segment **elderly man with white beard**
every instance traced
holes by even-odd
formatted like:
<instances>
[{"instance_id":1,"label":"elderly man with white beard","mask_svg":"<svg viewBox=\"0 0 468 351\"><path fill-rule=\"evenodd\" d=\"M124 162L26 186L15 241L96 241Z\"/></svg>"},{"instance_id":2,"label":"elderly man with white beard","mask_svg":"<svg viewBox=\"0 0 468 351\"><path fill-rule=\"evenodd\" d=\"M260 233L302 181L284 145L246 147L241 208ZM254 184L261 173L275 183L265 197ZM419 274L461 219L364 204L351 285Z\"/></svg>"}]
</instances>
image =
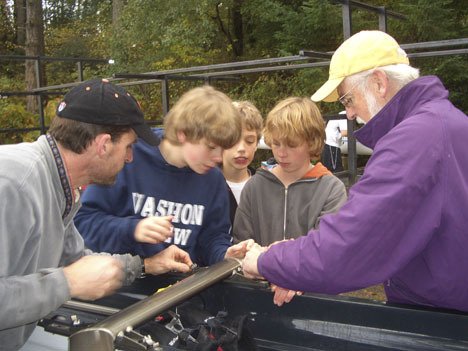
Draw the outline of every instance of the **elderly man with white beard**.
<instances>
[{"instance_id":1,"label":"elderly man with white beard","mask_svg":"<svg viewBox=\"0 0 468 351\"><path fill-rule=\"evenodd\" d=\"M349 199L337 213L324 216L317 230L312 230L305 236L265 248L256 245L248 253L243 263L244 272L247 276L266 279L280 288L276 288L274 302L279 305L290 301L295 291L336 294L383 283L388 302L428 306L468 311L468 277L466 273L468 244L466 207L468 209L468 155L466 151L468 128L468 117L448 101L448 92L436 76L419 77L418 70L410 66L406 54L392 37L381 31L361 31L345 41L335 52L330 63L329 80L312 96L312 100L330 102L338 100L345 106L348 119L360 118L367 123L355 133L356 139L374 150L362 177L350 190Z\"/></svg>"}]
</instances>

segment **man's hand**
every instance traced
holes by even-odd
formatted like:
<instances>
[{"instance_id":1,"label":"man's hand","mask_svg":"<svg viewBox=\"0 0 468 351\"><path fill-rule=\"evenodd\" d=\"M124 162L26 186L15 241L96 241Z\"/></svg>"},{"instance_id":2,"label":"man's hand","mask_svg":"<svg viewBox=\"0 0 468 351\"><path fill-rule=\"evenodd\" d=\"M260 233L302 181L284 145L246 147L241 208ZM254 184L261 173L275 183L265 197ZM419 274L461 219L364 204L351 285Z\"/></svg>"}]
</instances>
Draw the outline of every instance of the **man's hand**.
<instances>
[{"instance_id":1,"label":"man's hand","mask_svg":"<svg viewBox=\"0 0 468 351\"><path fill-rule=\"evenodd\" d=\"M271 283L271 288L274 293L274 297L273 300L274 304L280 307L285 303L289 303L293 298L296 295L302 295L303 293L299 291L295 291L279 287L279 286L272 284Z\"/></svg>"},{"instance_id":2,"label":"man's hand","mask_svg":"<svg viewBox=\"0 0 468 351\"><path fill-rule=\"evenodd\" d=\"M134 235L137 242L140 242L154 244L160 243L173 236L173 229L172 222L173 216L166 216L156 217L152 216L141 220L136 226Z\"/></svg>"},{"instance_id":3,"label":"man's hand","mask_svg":"<svg viewBox=\"0 0 468 351\"><path fill-rule=\"evenodd\" d=\"M238 243L228 248L227 252L226 250L225 258L236 258L240 259L244 258L246 253L255 243L253 239L248 239Z\"/></svg>"},{"instance_id":4,"label":"man's hand","mask_svg":"<svg viewBox=\"0 0 468 351\"><path fill-rule=\"evenodd\" d=\"M71 297L86 300L95 300L110 294L122 286L124 275L123 267L119 260L110 256L90 255L81 258L68 266L64 267L63 271L68 283Z\"/></svg>"},{"instance_id":5,"label":"man's hand","mask_svg":"<svg viewBox=\"0 0 468 351\"><path fill-rule=\"evenodd\" d=\"M257 263L259 255L268 249L255 243L250 246L246 254L242 264L243 272L245 277L253 279L265 279L258 273Z\"/></svg>"},{"instance_id":6,"label":"man's hand","mask_svg":"<svg viewBox=\"0 0 468 351\"><path fill-rule=\"evenodd\" d=\"M177 271L185 273L190 271L192 262L188 253L174 245L172 245L155 255L151 257L144 259L145 265L145 272L151 274L156 275L165 273L169 271Z\"/></svg>"}]
</instances>

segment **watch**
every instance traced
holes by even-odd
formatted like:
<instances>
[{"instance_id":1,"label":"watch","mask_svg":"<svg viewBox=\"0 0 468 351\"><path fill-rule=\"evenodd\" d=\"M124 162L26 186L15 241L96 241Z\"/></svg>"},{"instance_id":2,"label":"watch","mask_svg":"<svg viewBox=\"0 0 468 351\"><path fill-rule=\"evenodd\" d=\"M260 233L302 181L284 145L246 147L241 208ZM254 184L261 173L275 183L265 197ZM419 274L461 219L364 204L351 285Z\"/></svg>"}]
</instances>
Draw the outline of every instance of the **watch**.
<instances>
[{"instance_id":1,"label":"watch","mask_svg":"<svg viewBox=\"0 0 468 351\"><path fill-rule=\"evenodd\" d=\"M144 278L146 275L145 265L144 258L140 257L141 263L141 270L139 278Z\"/></svg>"}]
</instances>

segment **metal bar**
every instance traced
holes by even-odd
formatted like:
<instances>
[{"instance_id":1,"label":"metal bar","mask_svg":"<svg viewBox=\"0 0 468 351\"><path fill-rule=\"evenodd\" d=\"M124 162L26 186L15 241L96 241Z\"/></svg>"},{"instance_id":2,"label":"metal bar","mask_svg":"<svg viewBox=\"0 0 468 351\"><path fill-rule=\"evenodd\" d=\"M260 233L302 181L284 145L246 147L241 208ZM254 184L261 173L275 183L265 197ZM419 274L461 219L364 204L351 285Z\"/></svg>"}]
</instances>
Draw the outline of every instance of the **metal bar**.
<instances>
[{"instance_id":1,"label":"metal bar","mask_svg":"<svg viewBox=\"0 0 468 351\"><path fill-rule=\"evenodd\" d=\"M298 55L290 56L275 58L271 58L234 62L217 64L198 66L176 69L162 71L148 72L148 74L160 74L167 75L165 74L184 73L221 69L230 68L234 68L250 66L259 65L272 64L296 61L301 61L310 60L310 58Z\"/></svg>"},{"instance_id":2,"label":"metal bar","mask_svg":"<svg viewBox=\"0 0 468 351\"><path fill-rule=\"evenodd\" d=\"M212 65L198 66L164 71L148 72L143 74L163 75L194 72L206 70L214 70L228 68L234 68L257 65L278 63L309 60L313 58L299 55L292 56L269 59L263 59L229 63L216 64ZM417 49L464 45L468 44L468 38L461 38L463 39L444 40L419 43L401 44L400 46L404 49ZM302 65L294 65L274 66L279 68L264 67L260 67L253 70L241 70L225 71L223 75L241 74L242 72L249 73L276 70L315 67L321 66L320 62L318 66L313 63L307 63ZM44 87L33 91L37 92L65 88L70 88L81 83L79 82L74 82ZM107 80L115 82L123 80L122 78L115 78L111 77ZM128 82L120 84L124 85L134 85L137 83ZM138 84L147 83L152 83L153 81L148 80L148 82L144 81L137 82ZM214 76L213 74L209 74L208 77ZM445 55L449 55L448 51ZM219 75L219 71L215 73Z\"/></svg>"},{"instance_id":3,"label":"metal bar","mask_svg":"<svg viewBox=\"0 0 468 351\"><path fill-rule=\"evenodd\" d=\"M120 309L88 303L77 301L71 300L66 302L61 306L63 307L81 311L95 313L108 316L112 315L120 311Z\"/></svg>"},{"instance_id":4,"label":"metal bar","mask_svg":"<svg viewBox=\"0 0 468 351\"><path fill-rule=\"evenodd\" d=\"M412 53L408 54L408 58L426 57L442 56L464 54L468 54L468 49L457 49L453 50L448 50L438 51L426 52Z\"/></svg>"},{"instance_id":5,"label":"metal bar","mask_svg":"<svg viewBox=\"0 0 468 351\"><path fill-rule=\"evenodd\" d=\"M310 50L300 50L299 53L300 56L305 56L313 58L327 59L331 59L333 52L321 52Z\"/></svg>"},{"instance_id":6,"label":"metal bar","mask_svg":"<svg viewBox=\"0 0 468 351\"><path fill-rule=\"evenodd\" d=\"M43 102L43 97L40 93L36 97L38 105L39 115L39 122L41 134L45 134L46 130L45 122L45 118ZM42 84L43 77L42 76L41 63L41 59L42 58L38 57L35 61L35 66L36 80L37 88L40 88Z\"/></svg>"},{"instance_id":7,"label":"metal bar","mask_svg":"<svg viewBox=\"0 0 468 351\"><path fill-rule=\"evenodd\" d=\"M336 114L327 114L323 115L323 119L327 122L330 120L345 120L347 119L346 115L342 114L338 114L334 113Z\"/></svg>"},{"instance_id":8,"label":"metal bar","mask_svg":"<svg viewBox=\"0 0 468 351\"><path fill-rule=\"evenodd\" d=\"M468 43L468 38L461 38L457 39L453 39L436 41L432 41L416 43L400 44L400 47L406 50L409 49L423 49L436 48L448 46L458 46L467 45Z\"/></svg>"},{"instance_id":9,"label":"metal bar","mask_svg":"<svg viewBox=\"0 0 468 351\"><path fill-rule=\"evenodd\" d=\"M163 75L161 74L153 75L150 73L143 73L141 74L117 74L116 73L114 77L104 78L118 85L124 86L128 86L154 83L162 81L163 77L167 77L173 80L201 80L206 79L204 75L183 76ZM34 93L38 93L44 91L67 88L71 88L78 85L83 82L73 82L57 85L53 85L51 86L38 88L33 90ZM131 82L119 82L127 78L133 78L141 78L148 77L149 79ZM217 80L230 80L230 78L226 77L221 77ZM159 76L162 78L158 79L150 78L151 77ZM185 77L192 77L190 78L183 78Z\"/></svg>"},{"instance_id":10,"label":"metal bar","mask_svg":"<svg viewBox=\"0 0 468 351\"><path fill-rule=\"evenodd\" d=\"M39 111L39 118L41 134L45 134L47 129L46 130L45 119L44 108L43 99L43 95L39 94L40 95L37 95Z\"/></svg>"},{"instance_id":11,"label":"metal bar","mask_svg":"<svg viewBox=\"0 0 468 351\"><path fill-rule=\"evenodd\" d=\"M387 11L385 7L381 6L380 5L378 14L379 18L379 30L384 31L382 32L387 32Z\"/></svg>"},{"instance_id":12,"label":"metal bar","mask_svg":"<svg viewBox=\"0 0 468 351\"><path fill-rule=\"evenodd\" d=\"M37 88L41 87L41 83L42 79L41 68L40 59L41 58L37 57L34 62L35 66L36 85Z\"/></svg>"},{"instance_id":13,"label":"metal bar","mask_svg":"<svg viewBox=\"0 0 468 351\"><path fill-rule=\"evenodd\" d=\"M155 75L146 73L140 74L135 74L119 73L114 75L115 78L131 79L134 78L143 79L147 78L158 82L165 79L170 80L182 81L183 80L191 81L200 80L206 80L207 76L206 74L187 75L161 74L157 74ZM232 80L235 78L229 77L218 77L217 80Z\"/></svg>"},{"instance_id":14,"label":"metal bar","mask_svg":"<svg viewBox=\"0 0 468 351\"><path fill-rule=\"evenodd\" d=\"M350 0L333 0L333 2L350 5L353 7L361 8L369 11L378 13L379 11L379 6L375 6L364 3L358 2L360 1ZM402 14L392 11L387 11L388 16L400 19L406 19L406 16Z\"/></svg>"},{"instance_id":15,"label":"metal bar","mask_svg":"<svg viewBox=\"0 0 468 351\"><path fill-rule=\"evenodd\" d=\"M354 135L355 125L355 120L347 119L348 135L348 176L349 186L352 186L356 182L357 174L357 154L356 139Z\"/></svg>"},{"instance_id":16,"label":"metal bar","mask_svg":"<svg viewBox=\"0 0 468 351\"><path fill-rule=\"evenodd\" d=\"M0 133L18 132L25 132L35 131L39 131L43 130L39 127L32 127L30 128L0 128Z\"/></svg>"},{"instance_id":17,"label":"metal bar","mask_svg":"<svg viewBox=\"0 0 468 351\"><path fill-rule=\"evenodd\" d=\"M22 92L16 91L12 91L10 92L0 92L0 98L6 98L12 96L20 96L39 95L62 95L66 93L61 91L54 92L50 92L42 91L44 92L28 91L20 91Z\"/></svg>"},{"instance_id":18,"label":"metal bar","mask_svg":"<svg viewBox=\"0 0 468 351\"><path fill-rule=\"evenodd\" d=\"M115 83L121 86L129 86L146 84L159 83L161 83L161 79L144 79L146 80L132 81L129 82Z\"/></svg>"},{"instance_id":19,"label":"metal bar","mask_svg":"<svg viewBox=\"0 0 468 351\"><path fill-rule=\"evenodd\" d=\"M291 65L276 66L246 69L227 71L207 73L203 76L212 77L223 75L241 74L250 73L259 73L273 71L288 70L308 68L317 67L325 67L329 65L329 61L324 61L322 62L318 62L301 64Z\"/></svg>"},{"instance_id":20,"label":"metal bar","mask_svg":"<svg viewBox=\"0 0 468 351\"><path fill-rule=\"evenodd\" d=\"M230 276L241 267L240 261L235 259L227 259L210 267L201 269L201 270L156 294L148 297L122 310L98 323L93 327L81 330L74 334L70 338L70 351L83 351L94 350L107 351L114 350L114 340L120 333L126 330L131 330L143 322L177 304L187 299L213 284Z\"/></svg>"},{"instance_id":21,"label":"metal bar","mask_svg":"<svg viewBox=\"0 0 468 351\"><path fill-rule=\"evenodd\" d=\"M351 9L349 4L349 0L345 0L341 2L342 4L342 10L343 30L343 36L345 40L349 38L351 36L352 30L352 22Z\"/></svg>"},{"instance_id":22,"label":"metal bar","mask_svg":"<svg viewBox=\"0 0 468 351\"><path fill-rule=\"evenodd\" d=\"M108 59L83 58L58 57L38 56L36 56L14 55L0 55L0 60L35 60L39 59L43 61L73 61L71 62L81 61L101 63L108 63Z\"/></svg>"},{"instance_id":23,"label":"metal bar","mask_svg":"<svg viewBox=\"0 0 468 351\"><path fill-rule=\"evenodd\" d=\"M161 81L161 86L162 104L163 114L164 116L168 113L169 109L169 88L168 84L169 84L167 79L165 79Z\"/></svg>"},{"instance_id":24,"label":"metal bar","mask_svg":"<svg viewBox=\"0 0 468 351\"><path fill-rule=\"evenodd\" d=\"M252 73L258 73L272 71L287 70L308 68L317 67L324 67L329 65L329 61L324 61L320 62L316 62L300 64L265 67L253 68L249 69L235 70L218 72L206 73L202 77L211 77L223 75L237 74ZM413 53L408 54L409 57L419 57L440 56L447 55L466 54L468 53L468 49L454 49L456 50L433 51L429 52ZM201 77L203 75L198 75Z\"/></svg>"},{"instance_id":25,"label":"metal bar","mask_svg":"<svg viewBox=\"0 0 468 351\"><path fill-rule=\"evenodd\" d=\"M82 62L83 61L79 61L77 62L78 78L80 81L84 81L83 71Z\"/></svg>"}]
</instances>

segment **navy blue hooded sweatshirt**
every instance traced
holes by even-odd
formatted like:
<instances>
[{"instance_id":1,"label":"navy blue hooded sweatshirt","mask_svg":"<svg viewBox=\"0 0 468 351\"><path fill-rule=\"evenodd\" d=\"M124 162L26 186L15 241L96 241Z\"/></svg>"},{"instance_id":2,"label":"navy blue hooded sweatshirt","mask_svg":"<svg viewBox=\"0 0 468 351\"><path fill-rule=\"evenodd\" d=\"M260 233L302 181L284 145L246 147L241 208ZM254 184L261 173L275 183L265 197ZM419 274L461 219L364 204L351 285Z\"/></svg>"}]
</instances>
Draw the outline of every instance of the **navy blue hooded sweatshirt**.
<instances>
[{"instance_id":1,"label":"navy blue hooded sweatshirt","mask_svg":"<svg viewBox=\"0 0 468 351\"><path fill-rule=\"evenodd\" d=\"M220 170L216 167L202 175L192 171L189 167L179 168L169 165L161 155L159 148L151 146L140 139L133 148L133 162L125 165L122 171L118 174L116 184L111 186L102 186L92 185L86 188L81 198L83 206L75 217L75 224L83 237L88 248L98 252L121 253L129 253L147 257L152 256L171 244L175 244L189 253L192 260L199 265L211 265L224 259L225 252L231 245L228 193L225 180ZM142 218L149 216L165 216L173 215L174 236L166 242L159 244L137 243L134 238L135 227Z\"/></svg>"}]
</instances>

